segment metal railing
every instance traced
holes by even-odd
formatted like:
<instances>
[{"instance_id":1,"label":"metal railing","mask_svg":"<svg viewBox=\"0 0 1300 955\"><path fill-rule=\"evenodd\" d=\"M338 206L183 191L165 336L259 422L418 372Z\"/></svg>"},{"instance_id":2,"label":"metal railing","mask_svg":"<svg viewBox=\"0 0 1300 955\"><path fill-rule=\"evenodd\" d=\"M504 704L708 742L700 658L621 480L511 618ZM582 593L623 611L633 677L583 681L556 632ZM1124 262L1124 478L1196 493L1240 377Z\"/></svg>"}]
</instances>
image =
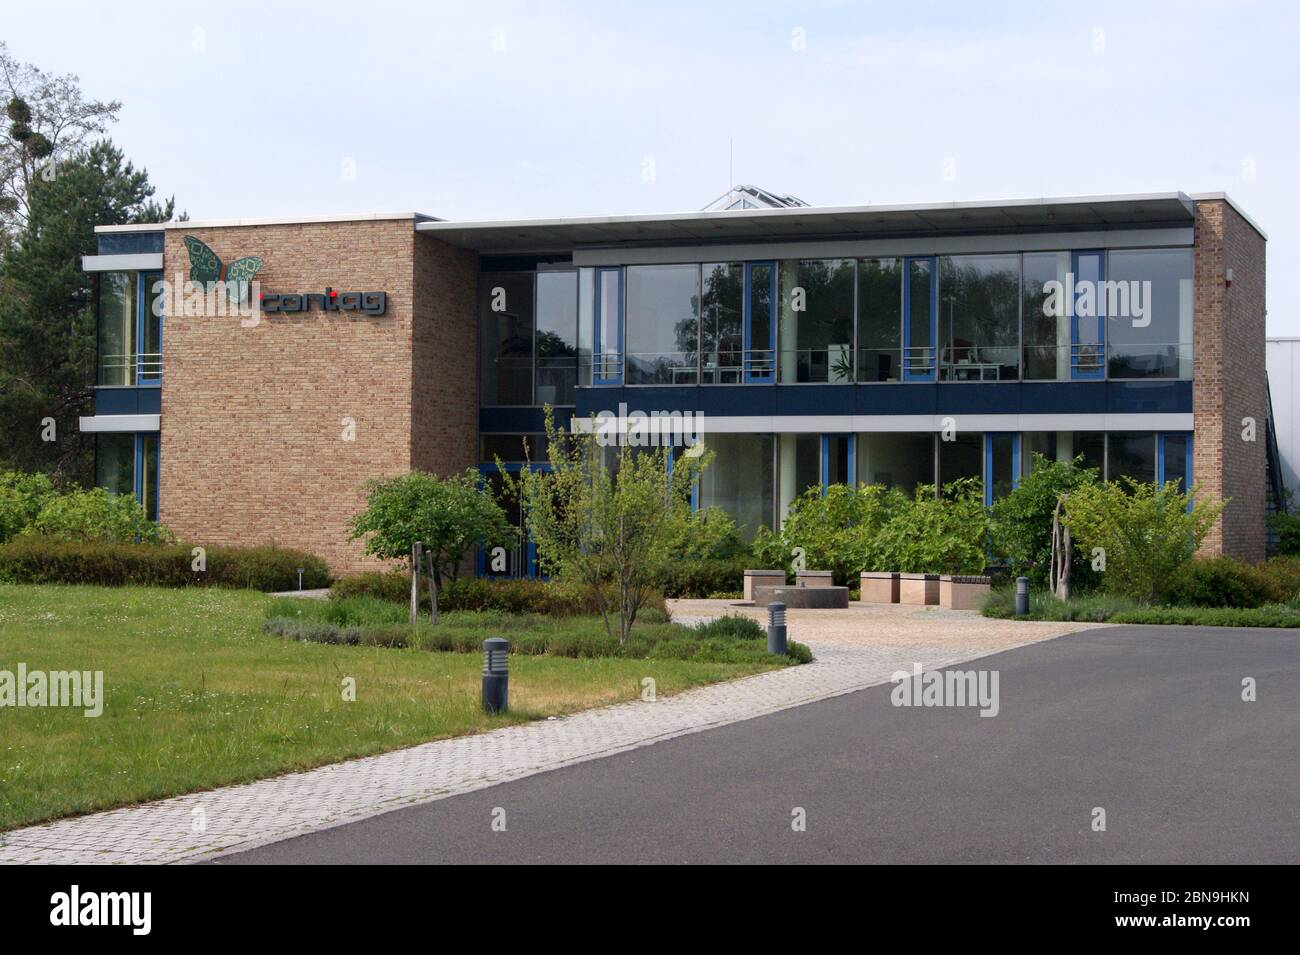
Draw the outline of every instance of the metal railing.
<instances>
[{"instance_id":1,"label":"metal railing","mask_svg":"<svg viewBox=\"0 0 1300 955\"><path fill-rule=\"evenodd\" d=\"M161 380L162 372L162 353L136 353L134 354L113 354L100 356L98 376L100 385L115 386L131 386L143 381L148 382L157 382Z\"/></svg>"}]
</instances>

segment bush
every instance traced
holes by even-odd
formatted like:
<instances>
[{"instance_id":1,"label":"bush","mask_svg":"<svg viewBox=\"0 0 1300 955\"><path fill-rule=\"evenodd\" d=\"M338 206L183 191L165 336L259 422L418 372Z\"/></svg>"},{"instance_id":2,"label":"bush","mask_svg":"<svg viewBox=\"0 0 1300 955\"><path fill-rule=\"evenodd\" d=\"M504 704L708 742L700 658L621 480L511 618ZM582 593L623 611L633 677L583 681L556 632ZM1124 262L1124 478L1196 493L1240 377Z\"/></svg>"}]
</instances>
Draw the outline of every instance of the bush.
<instances>
[{"instance_id":1,"label":"bush","mask_svg":"<svg viewBox=\"0 0 1300 955\"><path fill-rule=\"evenodd\" d=\"M1097 469L1083 468L1081 456L1075 462L1053 461L1035 453L1032 469L1010 493L996 501L992 506L990 526L994 553L1005 560L1012 575L1027 575L1035 585L1046 585L1049 574L1051 551L1051 533L1058 500L1079 487L1097 484ZM1071 570L1072 589L1085 590L1094 576L1086 552L1075 548Z\"/></svg>"},{"instance_id":2,"label":"bush","mask_svg":"<svg viewBox=\"0 0 1300 955\"><path fill-rule=\"evenodd\" d=\"M41 508L22 533L42 536L57 541L99 543L138 543L152 544L175 543L175 538L165 526L149 519L140 503L133 496L112 494L103 488L87 490L76 488L65 492L52 494L44 498Z\"/></svg>"},{"instance_id":3,"label":"bush","mask_svg":"<svg viewBox=\"0 0 1300 955\"><path fill-rule=\"evenodd\" d=\"M195 570L196 556L191 545L114 544L55 541L23 534L0 546L0 581L12 583L164 586L214 586L272 591L297 589L297 567L304 567L303 586L310 589L328 585L328 568L324 561L308 553L269 546L241 547L212 546L204 548L206 568Z\"/></svg>"},{"instance_id":4,"label":"bush","mask_svg":"<svg viewBox=\"0 0 1300 955\"><path fill-rule=\"evenodd\" d=\"M1275 596L1269 578L1259 569L1229 557L1191 560L1177 572L1166 593L1167 601L1173 604L1207 607L1252 608L1293 596L1294 592Z\"/></svg>"},{"instance_id":5,"label":"bush","mask_svg":"<svg viewBox=\"0 0 1300 955\"><path fill-rule=\"evenodd\" d=\"M1110 620L1115 614L1136 609L1136 604L1129 598L1104 594L1071 597L1070 601L1061 601L1048 591L1035 589L1030 592L1029 615L1025 619L1046 621L1104 622ZM998 587L992 590L981 611L986 616L1008 619L1015 618L1014 585Z\"/></svg>"},{"instance_id":6,"label":"bush","mask_svg":"<svg viewBox=\"0 0 1300 955\"><path fill-rule=\"evenodd\" d=\"M445 582L438 592L439 611L497 611L511 615L536 614L558 617L595 614L599 612L596 602L584 588L558 581L515 579L463 578ZM371 597L403 606L403 620L409 612L410 576L406 570L366 572L337 580L331 588L331 600L359 597ZM653 622L655 613L664 611L662 599L652 595L646 609L651 615L647 622ZM422 612L429 612L428 588L421 587L420 604Z\"/></svg>"},{"instance_id":7,"label":"bush","mask_svg":"<svg viewBox=\"0 0 1300 955\"><path fill-rule=\"evenodd\" d=\"M826 488L812 487L793 501L781 531L781 562L772 566L789 569L796 547L803 552L805 565L808 569L831 570L836 585L844 585L857 580L860 573L869 568L879 533L895 515L908 507L909 502L902 493L879 485L852 486L835 484ZM768 554L769 540L765 535L759 546Z\"/></svg>"},{"instance_id":8,"label":"bush","mask_svg":"<svg viewBox=\"0 0 1300 955\"><path fill-rule=\"evenodd\" d=\"M1109 592L1120 593L1145 603L1158 602L1167 596L1180 570L1192 557L1227 503L1196 501L1197 487L1183 493L1177 484L1140 483L1125 477L1102 484L1081 487L1072 492L1064 518L1078 546L1089 555L1098 547L1104 553L1105 569L1101 575L1102 586Z\"/></svg>"},{"instance_id":9,"label":"bush","mask_svg":"<svg viewBox=\"0 0 1300 955\"><path fill-rule=\"evenodd\" d=\"M1300 593L1300 557L1280 556L1269 559L1253 568L1265 582L1268 588L1268 598L1270 602L1287 603L1295 600Z\"/></svg>"},{"instance_id":10,"label":"bush","mask_svg":"<svg viewBox=\"0 0 1300 955\"><path fill-rule=\"evenodd\" d=\"M725 559L684 560L668 564L659 573L656 581L666 598L705 598L719 592L739 592L743 590L743 572L749 566L750 558L742 556Z\"/></svg>"},{"instance_id":11,"label":"bush","mask_svg":"<svg viewBox=\"0 0 1300 955\"><path fill-rule=\"evenodd\" d=\"M1300 610L1282 605L1271 604L1256 608L1157 607L1145 607L1113 614L1108 621L1117 624L1140 624L1200 626L1287 628L1300 627Z\"/></svg>"},{"instance_id":12,"label":"bush","mask_svg":"<svg viewBox=\"0 0 1300 955\"><path fill-rule=\"evenodd\" d=\"M30 526L46 503L55 493L54 486L45 474L3 470L0 474L0 543L20 534Z\"/></svg>"},{"instance_id":13,"label":"bush","mask_svg":"<svg viewBox=\"0 0 1300 955\"><path fill-rule=\"evenodd\" d=\"M758 622L748 616L728 615L705 622L695 628L696 633L701 639L710 638L737 639L765 639L766 631Z\"/></svg>"},{"instance_id":14,"label":"bush","mask_svg":"<svg viewBox=\"0 0 1300 955\"><path fill-rule=\"evenodd\" d=\"M456 577L467 554L476 546L490 547L507 545L512 541L514 532L490 490L483 486L481 476L471 468L462 474L441 478L425 472L413 472L388 479L367 482L367 510L353 517L351 539L366 538L365 553L386 559L410 559L413 543L420 542L433 554L435 578L439 584Z\"/></svg>"},{"instance_id":15,"label":"bush","mask_svg":"<svg viewBox=\"0 0 1300 955\"><path fill-rule=\"evenodd\" d=\"M982 484L978 479L968 478L947 483L940 497L935 497L933 485L919 485L912 500L900 496L887 522L873 540L866 569L876 571L897 571L905 573L978 574L985 568L988 515L983 503Z\"/></svg>"}]
</instances>

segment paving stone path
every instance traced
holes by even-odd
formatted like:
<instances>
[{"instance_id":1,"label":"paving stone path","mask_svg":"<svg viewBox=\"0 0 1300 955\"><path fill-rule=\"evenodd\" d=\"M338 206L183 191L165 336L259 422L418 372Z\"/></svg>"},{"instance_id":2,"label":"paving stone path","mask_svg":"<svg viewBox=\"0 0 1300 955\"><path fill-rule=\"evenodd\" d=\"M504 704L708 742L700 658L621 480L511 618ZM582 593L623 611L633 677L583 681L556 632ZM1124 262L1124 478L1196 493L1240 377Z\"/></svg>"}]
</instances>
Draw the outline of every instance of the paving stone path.
<instances>
[{"instance_id":1,"label":"paving stone path","mask_svg":"<svg viewBox=\"0 0 1300 955\"><path fill-rule=\"evenodd\" d=\"M1078 624L1006 623L964 613L923 611L919 608L855 608L849 611L790 611L790 636L813 647L815 662L685 692L651 702L635 701L476 735L439 741L288 775L0 833L0 863L165 863L198 861L541 772L816 701L888 681L891 675L920 661L927 670L947 666L1086 627ZM723 601L679 601L671 608L677 620L698 620L737 610Z\"/></svg>"}]
</instances>

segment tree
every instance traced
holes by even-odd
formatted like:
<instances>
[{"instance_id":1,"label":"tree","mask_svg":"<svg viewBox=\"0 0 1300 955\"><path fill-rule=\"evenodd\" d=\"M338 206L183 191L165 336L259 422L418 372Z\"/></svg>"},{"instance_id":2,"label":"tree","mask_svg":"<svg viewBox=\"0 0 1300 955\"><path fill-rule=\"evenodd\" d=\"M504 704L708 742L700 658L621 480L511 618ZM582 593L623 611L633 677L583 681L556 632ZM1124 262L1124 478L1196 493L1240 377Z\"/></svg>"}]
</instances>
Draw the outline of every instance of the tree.
<instances>
[{"instance_id":1,"label":"tree","mask_svg":"<svg viewBox=\"0 0 1300 955\"><path fill-rule=\"evenodd\" d=\"M625 643L638 613L664 568L674 559L674 543L679 540L682 523L690 520L690 487L706 462L703 456L679 455L669 473L667 447L632 447L622 440L613 449L600 446L593 416L590 429L566 433L557 430L549 405L544 412L550 470L527 467L516 476L506 475L506 490L519 501L543 571L576 582L588 589L601 612L608 635L614 635L613 617L617 616L619 643ZM602 451L612 451L608 462Z\"/></svg>"},{"instance_id":2,"label":"tree","mask_svg":"<svg viewBox=\"0 0 1300 955\"><path fill-rule=\"evenodd\" d=\"M421 542L433 557L435 583L440 589L445 579L455 580L469 552L476 546L490 547L505 546L512 542L514 533L504 513L475 470L467 469L464 473L442 478L430 473L417 471L387 479L367 482L367 509L352 518L351 540L366 538L365 553L381 558L409 560L414 542Z\"/></svg>"},{"instance_id":3,"label":"tree","mask_svg":"<svg viewBox=\"0 0 1300 955\"><path fill-rule=\"evenodd\" d=\"M10 54L4 42L0 41L0 97L6 104L0 132L0 232L8 233L25 226L30 214L30 199L35 183L58 175L63 162L81 151L93 138L104 133L109 123L116 121L121 103L84 99L75 74L56 76L43 72L33 65L20 63Z\"/></svg>"},{"instance_id":4,"label":"tree","mask_svg":"<svg viewBox=\"0 0 1300 955\"><path fill-rule=\"evenodd\" d=\"M1156 602L1164 597L1176 580L1176 572L1193 557L1209 530L1227 505L1226 501L1210 502L1196 501L1199 487L1183 492L1177 483L1140 483L1123 476L1118 481L1082 486L1072 492L1063 518L1087 558L1100 561L1101 578L1104 589L1144 602Z\"/></svg>"},{"instance_id":5,"label":"tree","mask_svg":"<svg viewBox=\"0 0 1300 955\"><path fill-rule=\"evenodd\" d=\"M0 448L0 467L47 471L81 483L92 483L93 436L83 436L77 427L77 416L90 413L95 377L95 324L91 277L80 269L80 257L96 251L94 225L165 221L173 216L174 201L156 202L146 171L137 171L110 142L100 142L67 161L53 180L39 178L30 186L30 215L0 264L0 419L6 423L6 440ZM47 440L46 418L53 418L55 441Z\"/></svg>"},{"instance_id":6,"label":"tree","mask_svg":"<svg viewBox=\"0 0 1300 955\"><path fill-rule=\"evenodd\" d=\"M870 556L871 570L911 573L978 574L984 569L987 558L985 548L988 523L987 511L983 503L982 482L974 477L945 483L941 496L935 497L934 485L918 485L913 500L904 499L874 539Z\"/></svg>"},{"instance_id":7,"label":"tree","mask_svg":"<svg viewBox=\"0 0 1300 955\"><path fill-rule=\"evenodd\" d=\"M1083 467L1082 455L1073 462L1050 460L1040 454L1035 454L1031 471L1022 477L1017 487L993 504L991 514L993 551L1006 560L1013 574L1028 576L1039 585L1045 583L1050 565L1052 527L1059 500L1079 487L1096 484L1098 480L1097 469ZM1088 570L1087 557L1076 550L1073 569L1075 574L1086 577Z\"/></svg>"},{"instance_id":8,"label":"tree","mask_svg":"<svg viewBox=\"0 0 1300 955\"><path fill-rule=\"evenodd\" d=\"M795 552L801 553L805 567L810 570L831 570L835 584L852 585L863 570L871 569L877 536L893 514L909 503L900 492L878 485L852 486L834 483L826 488L812 487L793 501L779 535L762 535L754 549L764 557L777 560L776 566L789 568ZM779 540L779 549L773 550L773 539Z\"/></svg>"}]
</instances>

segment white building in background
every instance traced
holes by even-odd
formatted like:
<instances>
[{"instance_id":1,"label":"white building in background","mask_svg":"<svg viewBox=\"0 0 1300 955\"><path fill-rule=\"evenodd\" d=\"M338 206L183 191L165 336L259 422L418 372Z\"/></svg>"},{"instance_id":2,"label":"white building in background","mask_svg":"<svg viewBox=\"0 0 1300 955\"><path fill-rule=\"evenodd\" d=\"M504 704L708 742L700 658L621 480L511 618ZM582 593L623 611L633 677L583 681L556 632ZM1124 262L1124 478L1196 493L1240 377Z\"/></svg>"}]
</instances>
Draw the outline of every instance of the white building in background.
<instances>
[{"instance_id":1,"label":"white building in background","mask_svg":"<svg viewBox=\"0 0 1300 955\"><path fill-rule=\"evenodd\" d=\"M1281 464L1281 473L1285 487L1295 492L1300 486L1300 337L1266 338L1266 364L1275 430Z\"/></svg>"}]
</instances>

